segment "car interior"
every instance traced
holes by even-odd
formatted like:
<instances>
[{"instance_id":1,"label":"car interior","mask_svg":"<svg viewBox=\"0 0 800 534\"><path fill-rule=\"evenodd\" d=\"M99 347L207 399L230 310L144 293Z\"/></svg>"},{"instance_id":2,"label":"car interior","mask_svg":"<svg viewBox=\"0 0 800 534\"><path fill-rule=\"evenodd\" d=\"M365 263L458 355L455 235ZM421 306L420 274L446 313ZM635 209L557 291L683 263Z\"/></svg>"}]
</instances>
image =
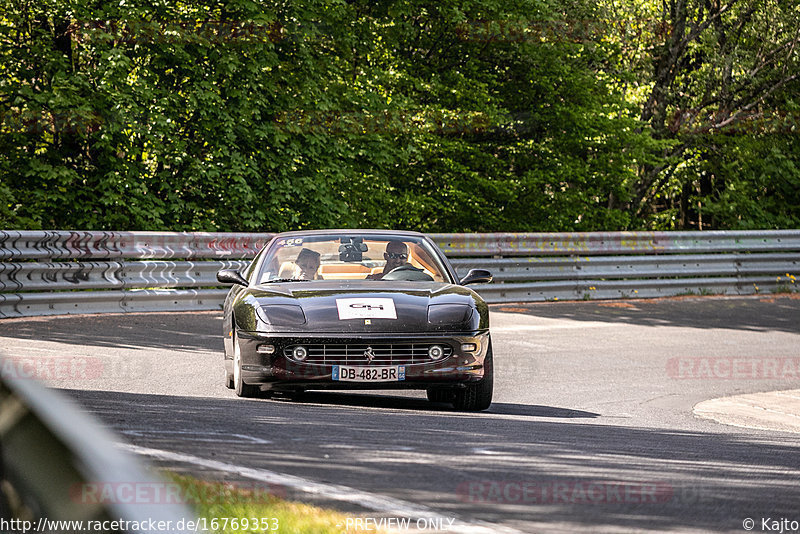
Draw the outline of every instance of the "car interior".
<instances>
[{"instance_id":1,"label":"car interior","mask_svg":"<svg viewBox=\"0 0 800 534\"><path fill-rule=\"evenodd\" d=\"M300 242L281 246L262 270L259 282L264 283L274 279L299 279L296 261L301 249L306 248L320 254L320 264L313 279L330 280L365 280L368 276L382 273L386 263L384 256L387 244L387 240L372 240L355 238L357 241L343 243L338 240ZM403 241L408 251L407 264L414 268L406 274L395 274L393 280L410 280L444 282L445 278L436 262L419 243Z\"/></svg>"}]
</instances>

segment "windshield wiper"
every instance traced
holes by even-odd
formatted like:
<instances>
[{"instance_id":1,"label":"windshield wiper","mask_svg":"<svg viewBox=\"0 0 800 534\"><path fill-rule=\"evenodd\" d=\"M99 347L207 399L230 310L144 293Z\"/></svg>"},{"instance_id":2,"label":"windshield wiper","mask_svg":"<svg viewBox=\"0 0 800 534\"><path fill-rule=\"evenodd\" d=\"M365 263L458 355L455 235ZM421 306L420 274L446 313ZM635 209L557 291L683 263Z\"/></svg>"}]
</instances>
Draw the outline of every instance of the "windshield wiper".
<instances>
[{"instance_id":1,"label":"windshield wiper","mask_svg":"<svg viewBox=\"0 0 800 534\"><path fill-rule=\"evenodd\" d=\"M279 279L274 279L263 282L261 283L263 284L272 283L293 282L309 282L312 280L306 279L282 278L277 278Z\"/></svg>"}]
</instances>

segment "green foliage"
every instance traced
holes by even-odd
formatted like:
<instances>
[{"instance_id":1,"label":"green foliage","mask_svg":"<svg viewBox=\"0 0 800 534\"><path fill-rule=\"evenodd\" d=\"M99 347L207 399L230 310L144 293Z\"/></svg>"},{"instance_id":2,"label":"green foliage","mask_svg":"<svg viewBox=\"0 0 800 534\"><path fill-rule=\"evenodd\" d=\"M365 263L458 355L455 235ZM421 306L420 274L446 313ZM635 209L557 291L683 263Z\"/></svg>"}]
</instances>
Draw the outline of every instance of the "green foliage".
<instances>
[{"instance_id":1,"label":"green foliage","mask_svg":"<svg viewBox=\"0 0 800 534\"><path fill-rule=\"evenodd\" d=\"M197 512L197 518L184 518L188 521L194 522L194 526L186 526L199 531L212 531L218 534L259 533L278 532L296 534L337 534L343 532L342 525L346 523L348 516L339 512L302 503L284 500L268 492L267 488L254 485L245 484L238 487L234 484L208 481L166 471L167 485L172 494L192 507ZM385 531L377 530L377 534L381 534ZM351 528L344 532L352 532Z\"/></svg>"},{"instance_id":2,"label":"green foliage","mask_svg":"<svg viewBox=\"0 0 800 534\"><path fill-rule=\"evenodd\" d=\"M687 227L701 218L714 227L782 227L798 225L798 149L791 133L759 137L669 129L676 111L717 109L725 98L751 93L765 104L786 109L794 80L781 83L780 69L791 71L795 57L781 54L798 9L762 0L755 11L740 5L689 41L671 64L661 41L674 35L646 20L668 15L662 4L641 0L621 7L612 2L549 0L404 2L315 0L269 4L247 0L194 3L134 0L122 3L0 0L0 226L18 228L270 231L318 227L386 227L436 231L573 231ZM742 74L770 50L757 38L763 34L775 41L777 63L762 66L755 75L756 88ZM683 19L700 22L710 15L691 4ZM698 176L709 176L713 187L698 183ZM672 64L675 76L659 83Z\"/></svg>"},{"instance_id":3,"label":"green foliage","mask_svg":"<svg viewBox=\"0 0 800 534\"><path fill-rule=\"evenodd\" d=\"M628 98L642 106L641 118L649 123L656 138L670 142L660 160L642 166L634 188L633 215L646 227L666 229L755 228L796 227L800 213L796 193L800 155L797 150L798 110L795 96L800 85L800 4L778 0L734 1L718 3L695 0L667 0L659 3L639 0L627 11L664 20L669 31L654 41L647 54L629 58Z\"/></svg>"},{"instance_id":4,"label":"green foliage","mask_svg":"<svg viewBox=\"0 0 800 534\"><path fill-rule=\"evenodd\" d=\"M797 155L800 150L800 141L794 136L769 136L741 138L739 136L715 142L715 151L704 160L705 173L711 174L719 192L715 197L708 199L702 209L703 214L713 219L717 227L732 229L789 228L800 228L800 162ZM696 198L695 202L702 203L705 199Z\"/></svg>"}]
</instances>

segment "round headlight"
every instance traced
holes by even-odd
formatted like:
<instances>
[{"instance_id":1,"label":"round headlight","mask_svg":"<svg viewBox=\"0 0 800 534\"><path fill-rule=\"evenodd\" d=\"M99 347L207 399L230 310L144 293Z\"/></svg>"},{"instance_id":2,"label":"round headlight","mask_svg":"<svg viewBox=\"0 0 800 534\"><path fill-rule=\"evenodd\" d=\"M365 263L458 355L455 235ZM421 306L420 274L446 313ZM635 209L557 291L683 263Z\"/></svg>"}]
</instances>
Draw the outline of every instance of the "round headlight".
<instances>
[{"instance_id":1,"label":"round headlight","mask_svg":"<svg viewBox=\"0 0 800 534\"><path fill-rule=\"evenodd\" d=\"M293 348L292 355L294 359L299 361L303 361L308 357L308 352L306 348L301 346Z\"/></svg>"},{"instance_id":2,"label":"round headlight","mask_svg":"<svg viewBox=\"0 0 800 534\"><path fill-rule=\"evenodd\" d=\"M434 345L429 348L428 353L429 357L433 360L441 359L444 355L444 352L441 346Z\"/></svg>"}]
</instances>

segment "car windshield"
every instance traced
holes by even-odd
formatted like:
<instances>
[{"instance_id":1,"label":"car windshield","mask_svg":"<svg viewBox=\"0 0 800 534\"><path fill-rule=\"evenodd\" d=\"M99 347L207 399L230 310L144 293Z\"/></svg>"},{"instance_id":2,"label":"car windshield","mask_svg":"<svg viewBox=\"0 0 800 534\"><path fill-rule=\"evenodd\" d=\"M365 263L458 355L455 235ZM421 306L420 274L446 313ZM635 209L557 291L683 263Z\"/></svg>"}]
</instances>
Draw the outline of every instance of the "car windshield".
<instances>
[{"instance_id":1,"label":"car windshield","mask_svg":"<svg viewBox=\"0 0 800 534\"><path fill-rule=\"evenodd\" d=\"M311 280L345 280L388 281L393 280L449 282L447 272L435 251L425 239L413 236L351 235L346 235L316 235L279 238L272 243L261 262L257 281L261 284L280 281Z\"/></svg>"}]
</instances>

